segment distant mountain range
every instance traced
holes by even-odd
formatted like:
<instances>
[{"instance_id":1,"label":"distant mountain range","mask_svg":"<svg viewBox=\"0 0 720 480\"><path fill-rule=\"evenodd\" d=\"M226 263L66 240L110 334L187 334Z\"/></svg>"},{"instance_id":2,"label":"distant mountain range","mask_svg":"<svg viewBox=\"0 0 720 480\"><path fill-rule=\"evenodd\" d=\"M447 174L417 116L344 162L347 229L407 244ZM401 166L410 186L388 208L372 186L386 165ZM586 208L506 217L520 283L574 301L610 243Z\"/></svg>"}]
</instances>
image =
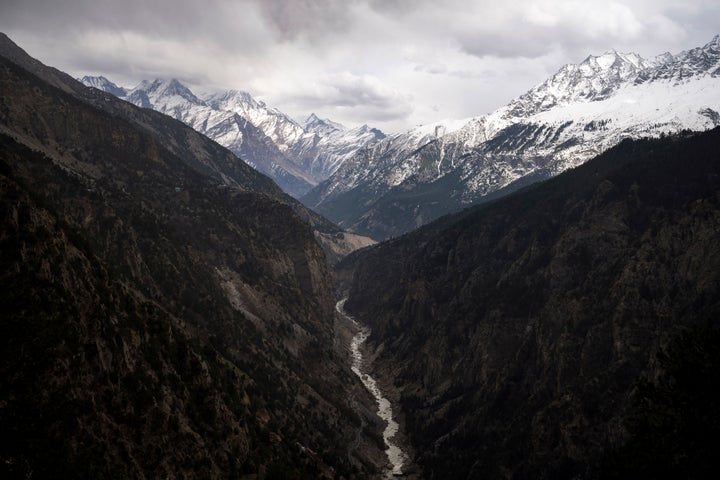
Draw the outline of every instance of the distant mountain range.
<instances>
[{"instance_id":1,"label":"distant mountain range","mask_svg":"<svg viewBox=\"0 0 720 480\"><path fill-rule=\"evenodd\" d=\"M249 93L233 90L198 96L176 79L143 81L133 89L121 88L103 76L84 76L80 81L86 85L97 88L144 108L150 108L166 114L183 122L229 149L252 166L274 179L283 190L296 197L306 194L311 188L327 178L348 158L360 148L386 137L381 131L366 126L350 129L338 123L311 114L302 125L280 111L256 100Z\"/></svg>"},{"instance_id":2,"label":"distant mountain range","mask_svg":"<svg viewBox=\"0 0 720 480\"><path fill-rule=\"evenodd\" d=\"M577 65L566 65L551 77L503 107L487 115L456 121L447 121L418 127L366 146L345 162L333 175L301 199L304 203L347 229L379 239L400 235L442 215L503 194L537 180L550 177L584 162L626 138L655 137L685 129L704 130L720 124L720 35L706 45L674 55L666 53L649 61L637 55L611 51L599 56L590 56Z\"/></svg>"},{"instance_id":3,"label":"distant mountain range","mask_svg":"<svg viewBox=\"0 0 720 480\"><path fill-rule=\"evenodd\" d=\"M272 177L283 189L347 230L381 240L405 233L445 214L498 197L581 164L626 138L655 137L685 129L704 130L720 124L720 35L706 45L676 54L664 53L649 61L636 54L610 51L561 68L556 74L491 114L466 119L437 122L388 136L368 126L351 129L312 114L302 125L246 93L233 90L199 97L176 80L144 81L129 91L102 77L84 77L81 81L146 108L152 108L182 121L232 150L249 164Z\"/></svg>"}]
</instances>

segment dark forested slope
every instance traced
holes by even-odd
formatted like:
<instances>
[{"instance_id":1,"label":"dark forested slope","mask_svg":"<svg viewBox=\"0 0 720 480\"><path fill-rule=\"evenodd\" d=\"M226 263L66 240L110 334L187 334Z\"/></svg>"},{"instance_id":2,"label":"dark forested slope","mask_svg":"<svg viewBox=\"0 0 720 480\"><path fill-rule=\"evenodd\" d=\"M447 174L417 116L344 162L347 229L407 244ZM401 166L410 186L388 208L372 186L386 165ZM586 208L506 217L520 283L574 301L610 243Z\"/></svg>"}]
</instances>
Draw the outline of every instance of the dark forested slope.
<instances>
[{"instance_id":1,"label":"dark forested slope","mask_svg":"<svg viewBox=\"0 0 720 480\"><path fill-rule=\"evenodd\" d=\"M289 201L274 184L218 145L172 119L139 108L87 88L33 60L2 37L0 61L0 253L0 478L226 478L256 473L267 478L311 478L372 474L382 454L369 417L363 422L348 400L349 391L362 388L334 341L334 302L324 255L301 207Z\"/></svg>"},{"instance_id":2,"label":"dark forested slope","mask_svg":"<svg viewBox=\"0 0 720 480\"><path fill-rule=\"evenodd\" d=\"M650 471L640 462L655 463L655 471L689 472L693 464L701 473L713 462L718 433L717 403L702 397L698 379L684 378L691 366L707 362L704 372L716 370L718 344L714 346L720 303L720 128L706 133L681 135L657 140L626 141L579 168L498 201L441 220L417 231L354 255L355 273L346 309L372 326L380 374L393 379L400 393L408 434L428 478L551 478L592 477L600 472L621 476L633 465L635 473ZM679 342L682 335L705 340L689 360L677 346L657 358L662 345ZM694 426L701 425L708 431L684 430L684 437L677 433L688 411L695 411ZM684 385L693 392L667 392L668 385ZM671 418L663 427L657 420Z\"/></svg>"}]
</instances>

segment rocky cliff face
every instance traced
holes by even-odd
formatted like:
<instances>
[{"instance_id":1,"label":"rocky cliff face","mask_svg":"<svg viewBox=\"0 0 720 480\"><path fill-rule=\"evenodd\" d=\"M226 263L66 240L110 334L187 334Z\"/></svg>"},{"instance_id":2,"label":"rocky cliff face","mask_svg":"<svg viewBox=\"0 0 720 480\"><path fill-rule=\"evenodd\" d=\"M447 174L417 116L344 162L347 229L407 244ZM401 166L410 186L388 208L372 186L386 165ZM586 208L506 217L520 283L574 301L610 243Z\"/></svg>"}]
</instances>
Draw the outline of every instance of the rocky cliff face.
<instances>
[{"instance_id":1,"label":"rocky cliff face","mask_svg":"<svg viewBox=\"0 0 720 480\"><path fill-rule=\"evenodd\" d=\"M361 406L372 401L358 392L352 408L348 392L363 389L346 365L345 352L335 344L333 298L324 254L308 221L317 218L286 197L275 184L208 139L164 115L139 108L81 84L33 60L3 36L0 46L0 222L0 279L4 305L0 325L0 459L0 469L7 478L47 477L210 478L256 474L270 478L372 475L383 456L372 431L373 417Z\"/></svg>"},{"instance_id":2,"label":"rocky cliff face","mask_svg":"<svg viewBox=\"0 0 720 480\"><path fill-rule=\"evenodd\" d=\"M607 470L601 463L628 442L624 465L613 471L620 477L635 460L635 472L659 471L640 466L661 442L665 451L692 451L695 439L681 444L666 427L637 431L637 417L656 426L662 410L683 425L679 411L699 410L705 425L717 425L717 414L705 402L683 409L637 408L638 384L656 379L666 366L655 358L659 348L681 331L718 326L720 287L720 174L717 153L720 143L720 131L661 140L626 141L577 169L488 205L475 208L355 255L343 266L356 265L347 310L371 326L379 374L393 380L399 392L407 433L428 478L590 478ZM664 461L678 472L714 465L712 448L701 447L693 454L698 464L668 455ZM708 426L701 437L713 444L718 428ZM677 385L687 385L694 374L685 368L682 379ZM698 360L682 361L678 365L696 365ZM699 398L691 397L680 391L673 398ZM659 439L650 447L647 438Z\"/></svg>"}]
</instances>

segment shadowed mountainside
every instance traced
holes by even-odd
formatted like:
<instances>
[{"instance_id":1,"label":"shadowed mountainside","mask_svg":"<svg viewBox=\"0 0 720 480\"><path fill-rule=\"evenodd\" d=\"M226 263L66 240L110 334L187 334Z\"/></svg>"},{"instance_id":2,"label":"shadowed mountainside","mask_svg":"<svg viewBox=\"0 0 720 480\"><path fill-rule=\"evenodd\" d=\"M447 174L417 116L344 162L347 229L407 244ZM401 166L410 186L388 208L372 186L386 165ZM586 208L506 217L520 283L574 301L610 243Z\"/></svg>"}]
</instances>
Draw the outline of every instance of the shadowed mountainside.
<instances>
[{"instance_id":1,"label":"shadowed mountainside","mask_svg":"<svg viewBox=\"0 0 720 480\"><path fill-rule=\"evenodd\" d=\"M626 141L579 168L495 202L447 217L415 232L350 256L340 269L356 268L346 310L371 326L378 376L393 380L400 395L407 433L428 478L591 478L600 472L610 475L667 471L709 473L716 464L713 453L719 434L716 404L699 394L701 382L682 378L689 370L676 365L712 364L712 354L688 359L674 346L675 360L662 362L655 355L669 340L699 329L717 329L720 301L720 128L704 134L674 136L659 140ZM683 414L699 409L681 436L672 427L685 424ZM718 346L706 343L695 351L712 352ZM667 390L674 383L692 392ZM699 336L716 340L717 333Z\"/></svg>"},{"instance_id":2,"label":"shadowed mountainside","mask_svg":"<svg viewBox=\"0 0 720 480\"><path fill-rule=\"evenodd\" d=\"M174 120L81 85L69 77L30 58L3 37L0 52L0 282L3 310L0 319L0 469L4 478L165 478L211 478L258 474L267 478L369 476L383 463L382 442L373 426L376 418L359 406L373 403L347 365L344 351L335 341L334 303L325 256L308 221L317 218L283 194L274 184L221 147ZM347 397L356 390L353 408Z\"/></svg>"},{"instance_id":3,"label":"shadowed mountainside","mask_svg":"<svg viewBox=\"0 0 720 480\"><path fill-rule=\"evenodd\" d=\"M85 107L92 107L129 127L142 131L145 136L152 139L192 169L214 179L222 185L265 194L279 202L289 205L297 215L312 226L316 238L325 251L330 263L334 263L353 249L375 243L371 239L343 231L331 222L283 192L272 180L258 172L225 148L183 124L163 114L150 109L140 108L95 88L88 88L68 75L54 68L46 66L30 56L0 32L0 56L66 94L65 99L72 97ZM38 105L16 103L20 106L5 113L15 116L14 120L26 122L22 130L8 132L33 148L53 156L77 153L69 151L71 147L79 151L76 142L86 142L84 136L96 134L91 124L85 123L85 118L75 118L76 124L65 118L67 104L60 105L58 109L51 103L45 104L44 118L39 118ZM76 157L73 168L84 168ZM80 172L87 175L93 172ZM85 155L93 152L84 151Z\"/></svg>"}]
</instances>

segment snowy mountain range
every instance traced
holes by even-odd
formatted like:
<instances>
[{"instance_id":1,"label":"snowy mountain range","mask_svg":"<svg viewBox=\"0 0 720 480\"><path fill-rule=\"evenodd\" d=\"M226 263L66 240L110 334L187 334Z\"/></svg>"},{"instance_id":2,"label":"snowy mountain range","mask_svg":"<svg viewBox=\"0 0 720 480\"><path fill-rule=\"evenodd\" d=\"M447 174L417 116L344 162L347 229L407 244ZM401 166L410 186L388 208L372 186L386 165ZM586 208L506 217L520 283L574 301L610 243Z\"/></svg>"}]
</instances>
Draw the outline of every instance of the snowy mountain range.
<instances>
[{"instance_id":1,"label":"snowy mountain range","mask_svg":"<svg viewBox=\"0 0 720 480\"><path fill-rule=\"evenodd\" d=\"M197 95L176 79L143 81L133 89L123 89L104 77L86 77L80 79L85 85L94 87L112 94L144 108L151 108L181 121L226 147L255 168L271 177L287 192L297 198L331 175L342 163L360 148L386 137L381 131L366 126L350 129L329 120L321 120L312 113L303 126L280 111L254 99L249 93L233 90L203 95Z\"/></svg>"},{"instance_id":2,"label":"snowy mountain range","mask_svg":"<svg viewBox=\"0 0 720 480\"><path fill-rule=\"evenodd\" d=\"M634 53L626 54L610 51L598 56L589 56L583 62L564 66L553 76L496 111L484 116L420 126L407 132L389 136L360 150L329 178L306 195L302 201L346 229L381 239L399 235L442 215L497 196L579 165L625 139L668 134L685 129L704 130L720 124L720 35L706 45L674 55L666 53L648 61Z\"/></svg>"},{"instance_id":3,"label":"snowy mountain range","mask_svg":"<svg viewBox=\"0 0 720 480\"><path fill-rule=\"evenodd\" d=\"M286 191L346 229L381 240L402 234L445 214L496 197L581 164L625 139L668 134L685 129L703 130L720 124L720 35L706 45L676 54L665 53L649 60L637 54L610 51L561 68L556 74L490 114L465 119L440 121L388 136L367 126L351 129L312 114L302 124L244 92L235 90L198 96L176 79L144 81L129 91L102 77L83 77L82 82L113 94L142 107L155 109L182 121L234 152L255 168L269 175Z\"/></svg>"}]
</instances>

